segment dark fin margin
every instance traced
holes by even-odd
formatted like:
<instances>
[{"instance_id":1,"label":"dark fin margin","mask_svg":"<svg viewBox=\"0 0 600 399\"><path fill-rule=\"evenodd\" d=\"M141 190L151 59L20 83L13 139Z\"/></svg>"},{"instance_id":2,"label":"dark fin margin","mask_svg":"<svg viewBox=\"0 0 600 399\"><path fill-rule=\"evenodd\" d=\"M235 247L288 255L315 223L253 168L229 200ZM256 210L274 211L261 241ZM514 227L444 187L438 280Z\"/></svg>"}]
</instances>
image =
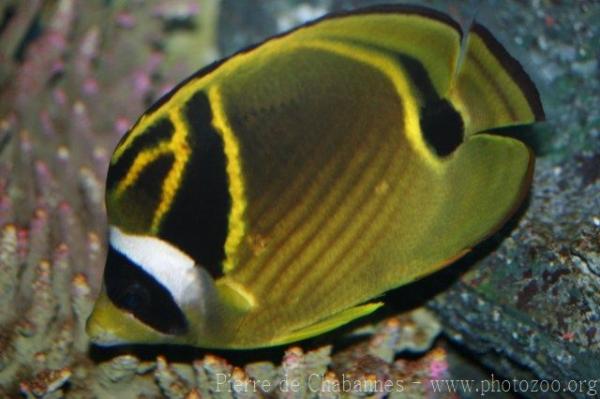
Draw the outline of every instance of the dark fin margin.
<instances>
[{"instance_id":1,"label":"dark fin margin","mask_svg":"<svg viewBox=\"0 0 600 399\"><path fill-rule=\"evenodd\" d=\"M339 11L328 14L314 21L307 23L306 26L326 19L365 14L382 14L386 13L407 14L413 14L436 20L450 26L456 30L462 39L463 34L461 26L459 23L447 14L441 11L431 8L423 6L408 4L381 4L345 11Z\"/></svg>"},{"instance_id":2,"label":"dark fin margin","mask_svg":"<svg viewBox=\"0 0 600 399\"><path fill-rule=\"evenodd\" d=\"M545 114L538 90L536 86L522 66L515 58L511 56L505 48L492 34L489 30L479 23L474 23L471 28L470 32L477 34L484 42L488 48L521 89L524 94L535 117L536 122L545 120Z\"/></svg>"}]
</instances>

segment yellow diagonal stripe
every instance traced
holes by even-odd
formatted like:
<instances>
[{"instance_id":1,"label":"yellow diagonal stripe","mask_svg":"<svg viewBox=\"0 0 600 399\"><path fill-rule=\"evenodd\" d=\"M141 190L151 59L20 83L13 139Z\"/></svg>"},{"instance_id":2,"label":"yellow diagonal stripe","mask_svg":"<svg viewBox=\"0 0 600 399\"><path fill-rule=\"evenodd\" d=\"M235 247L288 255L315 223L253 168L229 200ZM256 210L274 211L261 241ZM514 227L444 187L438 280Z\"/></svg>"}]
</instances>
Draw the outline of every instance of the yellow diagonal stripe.
<instances>
[{"instance_id":1,"label":"yellow diagonal stripe","mask_svg":"<svg viewBox=\"0 0 600 399\"><path fill-rule=\"evenodd\" d=\"M232 271L235 267L235 254L238 247L243 238L246 228L244 218L244 213L247 206L244 191L244 184L239 144L236 136L228 122L225 112L222 96L217 86L213 86L209 91L209 97L213 113L213 125L222 137L224 144L224 149L227 160L226 170L229 181L229 189L231 200L231 208L228 225L228 235L225 244L225 250L226 258L223 265L223 269L225 273Z\"/></svg>"},{"instance_id":2,"label":"yellow diagonal stripe","mask_svg":"<svg viewBox=\"0 0 600 399\"><path fill-rule=\"evenodd\" d=\"M150 232L157 233L164 216L170 208L182 180L186 165L190 159L191 149L187 140L188 128L185 120L178 111L172 110L169 114L171 122L173 123L175 130L173 135L169 143L169 148L174 156L174 162L167 176L163 182L161 200L154 214Z\"/></svg>"}]
</instances>

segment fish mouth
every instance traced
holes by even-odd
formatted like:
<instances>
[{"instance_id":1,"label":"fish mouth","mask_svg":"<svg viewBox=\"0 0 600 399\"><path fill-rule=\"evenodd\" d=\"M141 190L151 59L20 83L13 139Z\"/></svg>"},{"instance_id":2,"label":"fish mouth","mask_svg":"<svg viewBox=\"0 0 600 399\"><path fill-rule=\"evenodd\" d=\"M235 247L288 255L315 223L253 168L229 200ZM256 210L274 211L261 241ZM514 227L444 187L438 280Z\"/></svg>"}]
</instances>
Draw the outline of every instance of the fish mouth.
<instances>
[{"instance_id":1,"label":"fish mouth","mask_svg":"<svg viewBox=\"0 0 600 399\"><path fill-rule=\"evenodd\" d=\"M110 346L122 344L125 342L121 339L119 339L117 335L104 326L98 319L96 310L87 318L85 329L91 343L101 346Z\"/></svg>"},{"instance_id":2,"label":"fish mouth","mask_svg":"<svg viewBox=\"0 0 600 399\"><path fill-rule=\"evenodd\" d=\"M165 343L174 340L173 336L167 335L153 329L137 319L134 315L116 307L110 300L103 288L93 310L86 323L86 332L91 342L101 346L108 346L137 343L141 344L148 343Z\"/></svg>"},{"instance_id":3,"label":"fish mouth","mask_svg":"<svg viewBox=\"0 0 600 399\"><path fill-rule=\"evenodd\" d=\"M109 347L121 345L127 343L118 339L112 334L102 334L90 337L90 342L94 345L102 347Z\"/></svg>"}]
</instances>

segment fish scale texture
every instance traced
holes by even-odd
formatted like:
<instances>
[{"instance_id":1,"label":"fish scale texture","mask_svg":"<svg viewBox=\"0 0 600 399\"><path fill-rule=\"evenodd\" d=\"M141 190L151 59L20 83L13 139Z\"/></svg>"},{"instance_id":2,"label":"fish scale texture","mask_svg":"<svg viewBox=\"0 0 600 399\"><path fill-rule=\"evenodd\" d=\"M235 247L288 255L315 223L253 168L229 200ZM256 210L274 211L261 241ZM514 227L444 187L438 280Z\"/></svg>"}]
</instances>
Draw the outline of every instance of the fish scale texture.
<instances>
[{"instance_id":1,"label":"fish scale texture","mask_svg":"<svg viewBox=\"0 0 600 399\"><path fill-rule=\"evenodd\" d=\"M104 182L109 156L121 136L153 99L200 66L216 58L217 48L224 54L330 10L374 4L370 1L265 2L157 0L129 6L124 2L65 0L50 3L9 0L0 5L0 180L0 397L58 398L117 397L221 398L262 397L335 397L342 374L358 381L396 379L424 381L452 376L451 349L439 341L428 351L441 326L428 310L380 319L353 333L347 346L328 346L341 341L333 334L299 346L249 355L168 349L90 349L83 327L100 285L105 253ZM478 5L478 16L525 65L539 85L549 122L523 133L539 154L532 195L521 219L483 245L473 257L392 297L427 293L449 339L473 351L490 370L498 374L528 378L582 379L597 377L600 334L597 329L600 277L600 178L600 113L598 62L600 5L592 1L571 5L512 2L500 9L487 0ZM448 2L437 1L433 4L467 21L470 10L460 10ZM276 386L255 391L234 388L256 380L269 380ZM411 393L413 397L452 397L448 394L434 394L421 386ZM298 391L286 390L280 381L300 381ZM408 350L426 354L407 358L397 355ZM221 375L231 376L221 388L216 387ZM306 382L311 374L320 376L309 386ZM198 50L190 56L190 45Z\"/></svg>"}]
</instances>

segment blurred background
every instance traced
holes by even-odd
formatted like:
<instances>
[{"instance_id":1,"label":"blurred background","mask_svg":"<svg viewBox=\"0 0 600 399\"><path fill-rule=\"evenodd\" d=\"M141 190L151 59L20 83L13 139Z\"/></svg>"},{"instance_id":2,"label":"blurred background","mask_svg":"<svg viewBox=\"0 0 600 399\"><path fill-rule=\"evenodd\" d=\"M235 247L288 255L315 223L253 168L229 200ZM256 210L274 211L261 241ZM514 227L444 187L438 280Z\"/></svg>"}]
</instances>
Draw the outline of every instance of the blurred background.
<instances>
[{"instance_id":1,"label":"blurred background","mask_svg":"<svg viewBox=\"0 0 600 399\"><path fill-rule=\"evenodd\" d=\"M537 165L531 197L510 224L464 259L435 275L386 295L387 307L371 319L290 347L248 352L207 352L192 348L149 347L91 348L82 329L100 285L105 253L104 181L110 155L118 140L152 102L201 66L328 12L382 3L368 0L0 0L0 397L87 398L217 397L222 398L284 397L289 398L336 398L342 376L362 383L361 389L341 394L346 397L481 397L485 389L496 397L594 397L600 390L600 331L600 23L600 2L547 0L413 1L448 13L466 27L474 17L487 26L528 71L540 90L548 121L535 127L507 132L526 141L537 153ZM386 380L396 381L396 389L386 395L368 384ZM272 380L271 388L237 389L246 382ZM284 390L284 382L299 381L299 390ZM218 379L227 375L226 389L218 389Z\"/></svg>"}]
</instances>

